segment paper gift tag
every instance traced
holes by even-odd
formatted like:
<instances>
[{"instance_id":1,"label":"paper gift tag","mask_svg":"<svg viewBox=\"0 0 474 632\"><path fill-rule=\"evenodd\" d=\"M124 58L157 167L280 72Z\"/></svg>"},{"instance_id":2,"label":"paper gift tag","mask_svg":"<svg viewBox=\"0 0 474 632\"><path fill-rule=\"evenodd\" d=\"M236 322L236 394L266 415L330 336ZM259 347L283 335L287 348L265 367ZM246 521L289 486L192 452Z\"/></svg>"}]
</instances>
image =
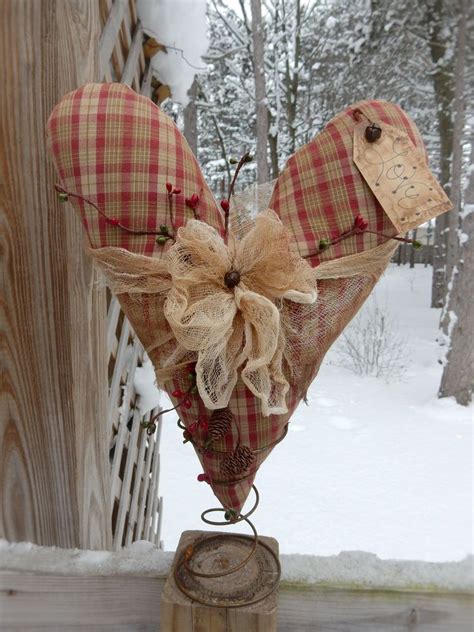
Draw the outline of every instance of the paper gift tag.
<instances>
[{"instance_id":1,"label":"paper gift tag","mask_svg":"<svg viewBox=\"0 0 474 632\"><path fill-rule=\"evenodd\" d=\"M383 123L375 123L382 131L380 138L374 142L367 141L365 137L367 122L354 126L354 161L365 180L400 234L408 231L451 209L452 205L446 194L430 170L422 153L415 146L407 135L399 129Z\"/></svg>"}]
</instances>

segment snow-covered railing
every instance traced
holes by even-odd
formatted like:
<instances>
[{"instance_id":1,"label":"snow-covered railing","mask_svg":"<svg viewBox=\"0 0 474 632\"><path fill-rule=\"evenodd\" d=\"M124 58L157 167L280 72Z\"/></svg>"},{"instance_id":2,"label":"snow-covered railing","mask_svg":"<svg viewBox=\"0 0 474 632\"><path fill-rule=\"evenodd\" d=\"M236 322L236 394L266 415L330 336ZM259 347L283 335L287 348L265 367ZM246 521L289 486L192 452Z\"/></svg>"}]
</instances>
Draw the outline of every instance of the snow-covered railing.
<instances>
[{"instance_id":1,"label":"snow-covered railing","mask_svg":"<svg viewBox=\"0 0 474 632\"><path fill-rule=\"evenodd\" d=\"M436 563L419 561L383 560L372 554L352 551L333 556L281 555L282 574L277 615L279 632L292 632L316 630L323 632L393 632L400 630L439 632L467 632L471 630L473 601L472 555L461 561ZM5 629L52 630L67 630L73 621L76 629L153 630L160 631L160 596L175 553L158 550L149 542L137 542L119 552L56 549L23 543L12 545L0 540L2 567L0 571L0 609Z\"/></svg>"},{"instance_id":2,"label":"snow-covered railing","mask_svg":"<svg viewBox=\"0 0 474 632\"><path fill-rule=\"evenodd\" d=\"M109 374L108 426L110 440L111 482L110 500L111 504L113 547L118 550L136 540L148 540L160 546L160 531L162 511L162 498L158 497L160 424L156 433L150 436L141 426L141 421L147 421L157 410L152 410L142 417L139 407L139 399L134 386L135 370L143 363L144 351L121 310L117 299L108 293L107 336L107 355ZM135 0L100 0L100 11L103 27L99 45L99 66L103 81L119 81L128 85L138 92L149 97L151 76L150 65L145 60L143 52L143 32L137 17Z\"/></svg>"}]
</instances>

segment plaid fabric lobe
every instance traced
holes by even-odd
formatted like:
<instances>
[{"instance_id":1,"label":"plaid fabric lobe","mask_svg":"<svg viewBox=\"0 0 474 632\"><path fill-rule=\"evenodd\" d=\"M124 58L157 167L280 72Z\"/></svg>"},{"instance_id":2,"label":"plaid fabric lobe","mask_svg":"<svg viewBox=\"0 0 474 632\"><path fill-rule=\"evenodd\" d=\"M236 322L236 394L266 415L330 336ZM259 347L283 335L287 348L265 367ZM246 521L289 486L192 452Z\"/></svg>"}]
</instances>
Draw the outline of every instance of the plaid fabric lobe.
<instances>
[{"instance_id":1,"label":"plaid fabric lobe","mask_svg":"<svg viewBox=\"0 0 474 632\"><path fill-rule=\"evenodd\" d=\"M129 228L158 231L162 223L171 227L171 221L166 182L181 190L181 194L172 196L172 213L175 230L193 216L191 209L186 206L185 199L195 193L200 196L199 211L204 220L218 229L222 229L222 214L185 139L172 120L148 99L121 84L89 84L65 96L52 112L47 125L47 140L62 186L67 190L85 197L98 206L108 217L117 219ZM157 250L154 235L136 236L111 226L87 203L71 196L70 200L80 213L92 247L112 246L124 248L136 253L151 255Z\"/></svg>"},{"instance_id":2,"label":"plaid fabric lobe","mask_svg":"<svg viewBox=\"0 0 474 632\"><path fill-rule=\"evenodd\" d=\"M353 114L358 109L372 121L392 125L407 133L414 144L424 153L424 145L416 126L398 106L387 101L361 101L351 106L332 119L320 134L290 157L275 186L269 205L280 217L285 225L291 228L295 238L295 245L300 255L308 258L313 266L322 261L341 257L370 249L386 241L382 236L364 233L345 240L318 255L313 254L318 250L319 241L324 238L333 239L352 227L356 215L361 214L368 220L370 229L393 237L397 233L388 216L374 196L353 161L353 130L358 123Z\"/></svg>"}]
</instances>

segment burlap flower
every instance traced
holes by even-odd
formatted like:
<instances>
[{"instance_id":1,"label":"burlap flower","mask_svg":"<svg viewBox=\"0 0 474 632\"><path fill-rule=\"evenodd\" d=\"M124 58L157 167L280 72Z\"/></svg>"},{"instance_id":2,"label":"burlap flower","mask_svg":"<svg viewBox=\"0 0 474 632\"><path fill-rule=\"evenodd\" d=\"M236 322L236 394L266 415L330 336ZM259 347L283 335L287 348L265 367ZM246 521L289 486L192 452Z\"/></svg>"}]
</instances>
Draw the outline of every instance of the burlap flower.
<instances>
[{"instance_id":1,"label":"burlap flower","mask_svg":"<svg viewBox=\"0 0 474 632\"><path fill-rule=\"evenodd\" d=\"M224 408L228 403L240 369L242 379L251 392L261 400L263 415L287 413L285 397L289 387L282 368L285 337L279 307L283 299L299 303L310 304L316 301L316 292L310 267L303 259L291 251L289 233L273 211L266 211L258 215L252 228L240 242L231 237L228 246L214 228L198 220L191 220L178 231L176 242L168 252L168 271L171 276L171 288L165 303L165 315L177 340L184 348L197 353L197 385L204 404L210 409Z\"/></svg>"},{"instance_id":2,"label":"burlap flower","mask_svg":"<svg viewBox=\"0 0 474 632\"><path fill-rule=\"evenodd\" d=\"M286 397L290 382L295 385L307 379L308 368L313 366L321 330L334 319L335 298L328 307L331 290L327 288L323 297L318 296L319 309L315 308L317 282L321 280L356 277L377 279L394 249L394 243L389 241L371 250L324 262L313 268L291 250L289 234L273 211L264 211L247 224L248 231L239 241L232 234L228 246L216 230L203 222L192 219L178 231L175 244L161 258L138 255L121 248L90 249L90 253L101 268L112 291L122 297L122 306L132 320L149 354L166 347L166 353L156 357L156 375L159 383L164 384L181 368L185 360L197 360L197 384L201 398L209 409L226 408L240 371L243 381L261 402L261 412L265 416L287 412ZM238 272L239 281L233 288L226 285L226 275L230 272ZM146 318L141 322L134 316L136 311L143 314L143 300L147 300ZM159 321L159 310L164 310L166 326Z\"/></svg>"}]
</instances>

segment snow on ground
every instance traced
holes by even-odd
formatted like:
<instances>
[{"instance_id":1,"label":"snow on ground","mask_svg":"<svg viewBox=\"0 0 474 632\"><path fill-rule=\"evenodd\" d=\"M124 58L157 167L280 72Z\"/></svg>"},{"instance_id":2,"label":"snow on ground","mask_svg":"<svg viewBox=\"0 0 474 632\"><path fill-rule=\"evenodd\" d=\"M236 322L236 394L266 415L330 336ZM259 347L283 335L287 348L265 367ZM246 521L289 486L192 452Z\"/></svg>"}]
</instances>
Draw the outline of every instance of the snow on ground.
<instances>
[{"instance_id":1,"label":"snow on ground","mask_svg":"<svg viewBox=\"0 0 474 632\"><path fill-rule=\"evenodd\" d=\"M431 269L418 266L414 269L391 265L374 292L376 304L391 316L407 346L407 370L402 376L388 383L379 378L361 377L342 367L336 344L330 351L318 376L309 391L309 407L301 404L291 420L287 437L270 455L258 472L256 481L262 499L253 520L259 532L279 539L280 552L328 555L357 550L374 553L383 559L405 559L432 561L462 560L472 549L472 408L458 406L453 399L438 400L436 395L441 375L438 346L436 340L439 311L429 308ZM204 528L199 516L204 509L219 505L207 484L197 482L196 475L202 470L190 444L184 445L174 419L169 414L162 422L160 495L164 497L162 536L166 550L174 550L182 530Z\"/></svg>"}]
</instances>

